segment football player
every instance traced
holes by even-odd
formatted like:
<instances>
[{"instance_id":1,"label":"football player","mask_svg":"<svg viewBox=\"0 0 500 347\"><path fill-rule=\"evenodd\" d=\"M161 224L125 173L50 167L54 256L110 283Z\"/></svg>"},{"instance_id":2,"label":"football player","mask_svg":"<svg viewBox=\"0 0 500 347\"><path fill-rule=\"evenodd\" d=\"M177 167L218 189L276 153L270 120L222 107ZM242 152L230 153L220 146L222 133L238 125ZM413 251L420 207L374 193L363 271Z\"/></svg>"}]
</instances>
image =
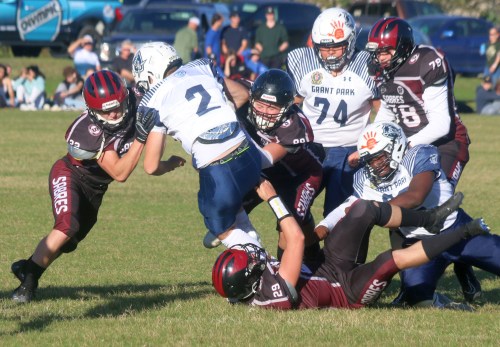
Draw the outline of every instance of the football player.
<instances>
[{"instance_id":1,"label":"football player","mask_svg":"<svg viewBox=\"0 0 500 347\"><path fill-rule=\"evenodd\" d=\"M396 17L382 18L374 24L369 33L366 48L371 54L368 67L375 79L382 98L380 108L376 116L375 121L396 121L402 128L409 141L409 146L415 146L419 144L431 144L437 146L441 159L441 166L451 184L455 187L469 158L469 140L466 128L457 114L453 90L454 77L450 66L442 53L433 47L415 45L411 26L405 21ZM454 268L463 290L469 298L479 294L481 290L480 285L471 267L455 263Z\"/></svg>"},{"instance_id":2,"label":"football player","mask_svg":"<svg viewBox=\"0 0 500 347\"><path fill-rule=\"evenodd\" d=\"M18 302L30 302L34 297L40 278L49 265L62 254L74 251L79 243L86 237L96 222L99 209L108 185L114 180L124 183L134 169L139 160L148 134L154 125L155 118L149 115L136 119L136 95L125 87L123 80L116 73L109 71L98 71L89 76L84 83L83 95L87 108L69 127L65 137L68 144L68 153L53 164L49 177L49 188L55 222L52 231L40 241L34 252L29 258L12 263L11 270L21 283L13 292L12 299ZM168 162L170 171L183 163L181 158L174 158Z\"/></svg>"},{"instance_id":3,"label":"football player","mask_svg":"<svg viewBox=\"0 0 500 347\"><path fill-rule=\"evenodd\" d=\"M273 166L264 169L262 175L271 182L282 198L285 204L292 212L306 236L305 258L312 260L317 257L320 249L319 243L314 233L314 220L310 211L313 202L320 190L322 175L322 167L317 157L307 149L306 144L313 142L313 133L309 122L298 106L294 104L295 88L293 82L287 73L278 69L271 69L259 76L251 86L249 102L237 110L238 119L252 138L269 156ZM244 208L248 213L262 201L253 189L245 198ZM279 260L286 246L285 241L280 231L277 256Z\"/></svg>"},{"instance_id":4,"label":"football player","mask_svg":"<svg viewBox=\"0 0 500 347\"><path fill-rule=\"evenodd\" d=\"M166 172L161 160L167 134L181 142L183 148L192 158L192 164L199 174L198 206L209 232L227 247L240 243L260 243L256 239L248 234L249 230L236 225L237 216L248 219L242 208L243 197L259 183L261 168L261 154L241 128L231 104L239 108L248 98L248 92L240 83L219 77L213 62L208 59L197 59L183 66L181 59L171 45L161 42L153 42L142 46L134 56L132 70L136 83L140 89L147 91L138 107L138 113L151 115L156 119L156 124L147 141L144 162L144 169L148 174L160 175Z\"/></svg>"},{"instance_id":5,"label":"football player","mask_svg":"<svg viewBox=\"0 0 500 347\"><path fill-rule=\"evenodd\" d=\"M331 8L323 11L315 20L312 30L313 48L307 47L295 49L288 54L287 68L295 83L297 92L296 103L302 103L302 111L310 120L317 149L323 153L323 183L326 190L323 215L325 216L352 194L353 175L357 169L356 143L361 132L368 123L372 108L377 109L379 104L379 94L374 82L368 73L367 66L369 55L366 51L359 52L355 51L356 31L354 18L345 10L338 8Z\"/></svg>"},{"instance_id":6,"label":"football player","mask_svg":"<svg viewBox=\"0 0 500 347\"><path fill-rule=\"evenodd\" d=\"M358 150L364 169L355 174L355 196L365 199L384 202L404 208L432 209L453 195L454 188L448 180L441 167L438 150L435 146L421 144L408 148L407 140L402 128L394 122L377 122L367 126L358 142ZM435 259L423 266L401 272L402 284L402 292L397 302L412 305L445 307L439 299L441 295L434 295L438 280L451 262L474 266L500 276L500 236L488 234L459 242ZM404 239L396 248L406 247L432 235L422 228L400 228L398 232ZM441 232L447 233L473 220L464 210L460 209L448 217ZM475 299L464 293L468 302Z\"/></svg>"},{"instance_id":7,"label":"football player","mask_svg":"<svg viewBox=\"0 0 500 347\"><path fill-rule=\"evenodd\" d=\"M411 226L421 226L434 233L439 232L443 222L461 203L463 195L459 192L438 208L428 211L417 211L405 209L385 203L359 199L350 208L346 216L333 226L326 223L327 227L332 227L325 240L324 252L325 258L316 269L303 266L302 261L304 238L299 226L268 181L264 181L257 190L261 198L269 203L278 220L287 243L281 262L270 257L264 249L250 245L240 245L224 251L217 259L212 269L212 283L218 293L233 303L238 302L259 307L281 309L306 308L359 308L376 302L393 277L398 271L426 263L465 238L469 238L488 233L489 229L480 218L447 233L443 233L420 241L405 249L389 250L378 255L372 262L361 264L355 262L360 252L367 252L362 244L368 237L373 224L388 227Z\"/></svg>"}]
</instances>

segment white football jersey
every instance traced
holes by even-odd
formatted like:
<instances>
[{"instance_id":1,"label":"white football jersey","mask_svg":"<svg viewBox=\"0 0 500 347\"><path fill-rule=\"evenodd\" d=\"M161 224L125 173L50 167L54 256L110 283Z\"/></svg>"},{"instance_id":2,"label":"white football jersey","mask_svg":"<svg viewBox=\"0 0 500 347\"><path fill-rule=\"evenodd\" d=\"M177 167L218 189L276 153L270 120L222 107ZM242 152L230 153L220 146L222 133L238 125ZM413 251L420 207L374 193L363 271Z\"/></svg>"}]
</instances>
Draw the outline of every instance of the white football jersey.
<instances>
[{"instance_id":1,"label":"white football jersey","mask_svg":"<svg viewBox=\"0 0 500 347\"><path fill-rule=\"evenodd\" d=\"M368 75L367 66L369 55L366 51L356 52L351 60L340 75L335 77L323 68L313 48L299 48L292 51L288 54L287 66L288 71L294 81L298 95L304 97L302 109L305 115L309 118L314 133L315 141L326 147L335 147L356 146L358 138L369 120L371 109L370 100L379 98L379 93L372 78Z\"/></svg>"},{"instance_id":2,"label":"white football jersey","mask_svg":"<svg viewBox=\"0 0 500 347\"><path fill-rule=\"evenodd\" d=\"M223 82L213 69L209 59L199 59L184 65L171 75L155 85L142 99L139 108L153 109L159 114L159 123L155 125L166 128L166 133L181 142L182 146L187 153L193 156L197 168L202 167L219 155L243 140L245 136L241 130L237 130L238 133L229 140L222 143L215 141L213 145L209 145L211 150L207 151L203 145L197 146L199 154L193 147L198 137L219 126L231 123L238 122L235 113L228 105L223 90ZM160 130L157 126L155 131Z\"/></svg>"},{"instance_id":3,"label":"white football jersey","mask_svg":"<svg viewBox=\"0 0 500 347\"><path fill-rule=\"evenodd\" d=\"M439 155L436 147L429 145L418 145L408 150L390 181L384 182L376 186L370 181L364 169L358 170L354 178L354 194L361 199L387 202L407 190L412 179L417 174L428 171L434 171L436 175L435 180L430 192L421 206L415 209L430 209L442 204L452 196L454 192L452 186L448 181L445 174L441 169ZM400 230L407 238L425 238L433 235L423 228L407 227L401 227ZM449 228L455 221L457 216L457 212L453 212L445 222L443 230Z\"/></svg>"}]
</instances>

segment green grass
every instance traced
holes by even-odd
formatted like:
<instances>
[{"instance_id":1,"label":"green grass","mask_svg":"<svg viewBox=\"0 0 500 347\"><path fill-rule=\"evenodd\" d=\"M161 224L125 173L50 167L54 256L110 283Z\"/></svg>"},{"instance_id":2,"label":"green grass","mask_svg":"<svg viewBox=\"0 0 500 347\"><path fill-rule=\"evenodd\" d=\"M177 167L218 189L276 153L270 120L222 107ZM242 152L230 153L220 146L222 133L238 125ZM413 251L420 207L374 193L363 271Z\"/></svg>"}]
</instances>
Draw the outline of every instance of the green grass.
<instances>
[{"instance_id":1,"label":"green grass","mask_svg":"<svg viewBox=\"0 0 500 347\"><path fill-rule=\"evenodd\" d=\"M472 313L426 309L413 310L393 309L388 305L397 292L399 281L396 277L377 307L353 311L341 310L315 310L296 312L275 312L230 305L216 295L211 286L211 267L221 249L207 250L202 245L205 228L197 208L197 174L189 165L161 177L149 177L139 167L125 184L113 183L105 197L98 223L87 238L74 253L61 256L45 273L40 283L37 300L27 305L18 305L8 298L18 282L10 272L10 264L15 260L31 255L38 241L50 231L53 223L47 185L47 176L54 161L65 154L64 132L76 114L65 112L21 112L13 110L1 110L0 115L2 122L0 141L0 222L0 345L5 346L156 346L160 345L191 346L195 345L292 346L340 345L344 346L393 345L497 345L500 338L500 281L496 276L477 270L484 290L484 298ZM464 206L472 216L484 216L496 234L500 229L500 217L498 213L498 197L500 193L500 162L498 158L500 118L485 118L468 114L464 119L472 137L471 158L459 186L466 196ZM261 234L265 245L274 252L276 242L275 219L263 204L250 216ZM458 301L463 299L450 269L440 282L439 291ZM387 231L375 230L372 234L370 257L388 248ZM178 144L169 139L166 153L186 156ZM320 219L322 196L313 208L313 213Z\"/></svg>"}]
</instances>

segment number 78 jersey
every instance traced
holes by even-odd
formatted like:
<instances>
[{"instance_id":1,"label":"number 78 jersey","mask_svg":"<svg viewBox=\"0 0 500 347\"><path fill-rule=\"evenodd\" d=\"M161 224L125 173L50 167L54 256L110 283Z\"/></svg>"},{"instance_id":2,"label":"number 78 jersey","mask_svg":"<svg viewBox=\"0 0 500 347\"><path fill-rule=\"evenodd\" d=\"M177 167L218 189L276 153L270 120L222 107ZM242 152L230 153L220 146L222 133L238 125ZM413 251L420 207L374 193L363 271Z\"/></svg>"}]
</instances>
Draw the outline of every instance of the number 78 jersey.
<instances>
[{"instance_id":1,"label":"number 78 jersey","mask_svg":"<svg viewBox=\"0 0 500 347\"><path fill-rule=\"evenodd\" d=\"M206 59L199 59L184 65L171 75L154 86L143 98L139 107L139 112L147 112L153 109L159 117L159 121L156 125L166 128L166 133L182 143L183 148L188 154L192 154L192 147L196 139L202 134L218 126L228 123L237 122L236 114L227 104L226 98L223 92L223 82L214 70L210 60Z\"/></svg>"},{"instance_id":2,"label":"number 78 jersey","mask_svg":"<svg viewBox=\"0 0 500 347\"><path fill-rule=\"evenodd\" d=\"M288 54L287 66L288 71L295 83L297 93L304 98L302 109L310 121L314 134L315 141L326 147L356 146L358 138L369 120L371 109L370 100L379 98L378 91L372 78L368 75L367 66L369 54L364 51L355 53L351 60L341 73L335 77L329 72L323 68L317 56L312 48L298 48Z\"/></svg>"}]
</instances>

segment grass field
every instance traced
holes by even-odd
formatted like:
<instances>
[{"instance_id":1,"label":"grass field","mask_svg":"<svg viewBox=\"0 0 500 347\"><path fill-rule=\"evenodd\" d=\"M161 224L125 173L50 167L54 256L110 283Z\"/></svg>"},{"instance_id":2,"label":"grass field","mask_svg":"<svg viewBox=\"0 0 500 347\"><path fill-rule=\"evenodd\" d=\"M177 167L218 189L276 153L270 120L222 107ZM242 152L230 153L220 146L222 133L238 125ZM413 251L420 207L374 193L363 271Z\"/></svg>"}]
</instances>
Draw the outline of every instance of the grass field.
<instances>
[{"instance_id":1,"label":"grass field","mask_svg":"<svg viewBox=\"0 0 500 347\"><path fill-rule=\"evenodd\" d=\"M47 185L47 176L53 162L65 154L64 132L76 114L65 112L24 112L1 110L0 155L0 346L192 346L196 345L291 346L316 346L331 345L354 346L400 345L439 346L446 345L497 346L500 339L500 278L478 270L484 292L483 300L476 305L476 313L426 309L408 310L392 308L388 305L397 292L399 282L396 278L377 306L356 311L338 310L315 310L296 312L274 312L229 305L215 293L211 286L211 267L221 249L206 250L201 243L205 230L197 205L197 174L189 165L161 177L148 177L140 166L125 184L112 183L101 208L99 222L75 253L61 256L46 272L41 281L37 300L27 305L18 305L8 298L18 282L10 272L10 262L31 255L38 241L52 228L52 217ZM498 203L500 192L500 162L498 158L500 119L468 115L463 117L472 138L471 158L458 188L465 193L464 207L473 216L484 216L496 234L500 229ZM251 216L267 247L274 253L276 240L275 219L265 206L260 206ZM440 283L439 290L457 301L463 300L454 276L449 270ZM387 231L375 230L372 234L370 257L388 248ZM178 144L169 139L167 154L185 155ZM322 195L312 210L318 219L321 214Z\"/></svg>"}]
</instances>

